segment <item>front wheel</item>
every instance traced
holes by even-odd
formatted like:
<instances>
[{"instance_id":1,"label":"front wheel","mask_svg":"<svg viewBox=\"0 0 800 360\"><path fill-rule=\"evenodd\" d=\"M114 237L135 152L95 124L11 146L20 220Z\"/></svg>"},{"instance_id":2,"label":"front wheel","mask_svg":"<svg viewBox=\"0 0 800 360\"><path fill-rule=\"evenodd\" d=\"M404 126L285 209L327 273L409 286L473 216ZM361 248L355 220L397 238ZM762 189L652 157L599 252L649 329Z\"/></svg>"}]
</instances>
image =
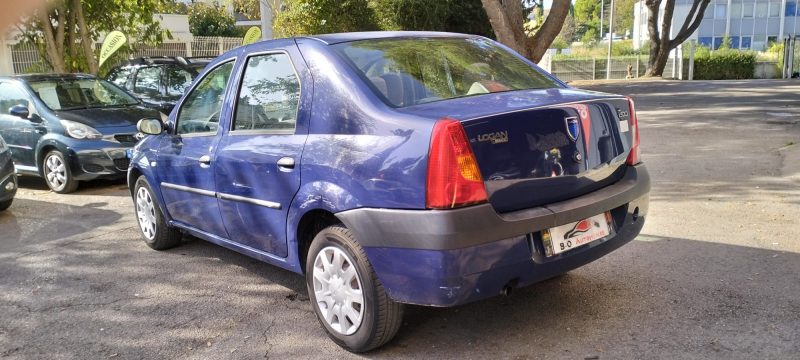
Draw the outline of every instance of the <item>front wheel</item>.
<instances>
[{"instance_id":1,"label":"front wheel","mask_svg":"<svg viewBox=\"0 0 800 360\"><path fill-rule=\"evenodd\" d=\"M134 194L135 210L137 219L141 233L147 245L156 250L165 250L176 246L180 244L182 235L178 229L168 226L157 203L151 187L144 176L140 176L135 183Z\"/></svg>"},{"instance_id":2,"label":"front wheel","mask_svg":"<svg viewBox=\"0 0 800 360\"><path fill-rule=\"evenodd\" d=\"M51 190L57 193L64 194L74 192L78 186L78 181L74 179L67 161L64 155L59 150L54 150L47 153L43 162L43 175L44 173L46 183Z\"/></svg>"},{"instance_id":3,"label":"front wheel","mask_svg":"<svg viewBox=\"0 0 800 360\"><path fill-rule=\"evenodd\" d=\"M13 201L13 199L11 199L4 201L0 202L0 211L3 211L9 208L11 205Z\"/></svg>"},{"instance_id":4,"label":"front wheel","mask_svg":"<svg viewBox=\"0 0 800 360\"><path fill-rule=\"evenodd\" d=\"M366 254L350 231L342 225L336 225L325 228L316 235L310 247L306 263L306 279L309 296L317 318L331 339L342 347L354 352L365 352L381 346L393 338L401 325L403 313L403 305L395 302L389 298L367 259Z\"/></svg>"}]
</instances>

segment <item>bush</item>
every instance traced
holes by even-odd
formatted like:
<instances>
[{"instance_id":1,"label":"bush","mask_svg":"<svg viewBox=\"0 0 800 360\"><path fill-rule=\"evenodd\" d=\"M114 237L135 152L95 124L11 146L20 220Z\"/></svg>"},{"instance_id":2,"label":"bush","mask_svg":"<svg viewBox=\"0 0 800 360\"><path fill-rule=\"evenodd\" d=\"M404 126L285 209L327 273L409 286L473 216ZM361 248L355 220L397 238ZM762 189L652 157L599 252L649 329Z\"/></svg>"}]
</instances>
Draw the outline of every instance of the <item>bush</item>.
<instances>
[{"instance_id":1,"label":"bush","mask_svg":"<svg viewBox=\"0 0 800 360\"><path fill-rule=\"evenodd\" d=\"M751 79L754 75L756 59L756 53L749 51L744 51L729 49L724 49L711 52L699 51L695 53L695 65L694 78L698 80L744 79Z\"/></svg>"},{"instance_id":2,"label":"bush","mask_svg":"<svg viewBox=\"0 0 800 360\"><path fill-rule=\"evenodd\" d=\"M235 19L229 14L225 8L216 3L212 5L208 5L204 3L193 3L188 9L188 20L190 28L190 32L195 36L211 36L234 37L243 36L242 31L235 26Z\"/></svg>"}]
</instances>

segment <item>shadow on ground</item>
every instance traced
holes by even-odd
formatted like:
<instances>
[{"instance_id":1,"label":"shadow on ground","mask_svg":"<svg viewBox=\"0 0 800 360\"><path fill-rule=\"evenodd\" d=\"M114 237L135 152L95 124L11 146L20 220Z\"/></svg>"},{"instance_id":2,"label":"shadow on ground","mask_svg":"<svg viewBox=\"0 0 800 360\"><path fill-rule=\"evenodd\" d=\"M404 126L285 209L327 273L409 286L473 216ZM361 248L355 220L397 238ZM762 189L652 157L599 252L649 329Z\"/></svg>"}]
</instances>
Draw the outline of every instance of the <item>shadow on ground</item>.
<instances>
[{"instance_id":1,"label":"shadow on ground","mask_svg":"<svg viewBox=\"0 0 800 360\"><path fill-rule=\"evenodd\" d=\"M382 358L540 357L546 354L559 357L601 356L605 358L694 357L782 357L799 353L800 284L793 280L800 271L799 254L670 238L647 236L648 242L637 241L596 262L559 278L518 290L509 298L496 298L447 310L410 306L398 337L383 349L364 356ZM0 356L31 358L160 358L169 356L207 358L270 356L321 358L354 356L334 346L324 335L312 313L302 277L201 241L193 241L168 252L152 252L137 242L110 238L70 244L55 251L0 256L0 300Z\"/></svg>"}]
</instances>

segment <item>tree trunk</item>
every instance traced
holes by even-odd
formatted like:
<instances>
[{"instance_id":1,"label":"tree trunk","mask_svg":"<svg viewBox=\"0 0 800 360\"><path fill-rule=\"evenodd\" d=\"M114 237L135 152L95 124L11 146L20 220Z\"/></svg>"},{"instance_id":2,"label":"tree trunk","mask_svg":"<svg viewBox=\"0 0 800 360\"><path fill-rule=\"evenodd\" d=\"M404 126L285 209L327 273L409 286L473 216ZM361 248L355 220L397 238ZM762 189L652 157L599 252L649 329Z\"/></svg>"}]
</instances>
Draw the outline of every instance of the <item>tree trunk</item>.
<instances>
[{"instance_id":1,"label":"tree trunk","mask_svg":"<svg viewBox=\"0 0 800 360\"><path fill-rule=\"evenodd\" d=\"M89 33L84 16L83 7L80 0L72 0L72 10L76 12L76 17L81 43L88 66L91 74L95 75L99 72L97 60L95 56L94 42Z\"/></svg>"},{"instance_id":2,"label":"tree trunk","mask_svg":"<svg viewBox=\"0 0 800 360\"><path fill-rule=\"evenodd\" d=\"M541 27L532 37L527 39L527 52L526 56L534 62L539 62L554 40L560 32L571 7L571 2L568 0L554 0L550 11Z\"/></svg>"},{"instance_id":3,"label":"tree trunk","mask_svg":"<svg viewBox=\"0 0 800 360\"><path fill-rule=\"evenodd\" d=\"M671 28L672 24L675 0L666 0L664 7L664 12L660 31L658 25L659 13L662 0L646 0L645 4L648 9L648 19L647 21L650 44L650 56L648 60L648 66L644 76L662 76L666 64L671 50L682 44L699 26L710 0L694 0L685 20L674 38L670 39Z\"/></svg>"},{"instance_id":4,"label":"tree trunk","mask_svg":"<svg viewBox=\"0 0 800 360\"><path fill-rule=\"evenodd\" d=\"M531 37L526 36L524 29L524 16L522 0L481 0L498 41L511 48L534 62L538 62L560 32L572 3L568 0L554 0L550 12L539 30Z\"/></svg>"},{"instance_id":5,"label":"tree trunk","mask_svg":"<svg viewBox=\"0 0 800 360\"><path fill-rule=\"evenodd\" d=\"M47 59L54 72L59 73L64 73L66 70L63 54L59 53L53 28L53 24L50 17L51 12L39 11L37 14L38 18L41 23Z\"/></svg>"},{"instance_id":6,"label":"tree trunk","mask_svg":"<svg viewBox=\"0 0 800 360\"><path fill-rule=\"evenodd\" d=\"M507 46L519 53L525 55L525 37L523 25L524 19L522 9L522 2L517 0L482 0L483 6L486 12L496 36L497 40Z\"/></svg>"}]
</instances>

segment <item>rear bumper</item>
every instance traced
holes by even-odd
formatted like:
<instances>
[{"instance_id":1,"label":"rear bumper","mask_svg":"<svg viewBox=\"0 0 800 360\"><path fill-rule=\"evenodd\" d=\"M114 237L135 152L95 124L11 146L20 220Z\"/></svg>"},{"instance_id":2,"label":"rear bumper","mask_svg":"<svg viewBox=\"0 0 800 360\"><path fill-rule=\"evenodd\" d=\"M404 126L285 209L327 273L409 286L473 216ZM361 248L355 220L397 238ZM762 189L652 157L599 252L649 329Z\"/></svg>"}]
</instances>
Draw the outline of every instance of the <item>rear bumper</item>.
<instances>
[{"instance_id":1,"label":"rear bumper","mask_svg":"<svg viewBox=\"0 0 800 360\"><path fill-rule=\"evenodd\" d=\"M395 301L432 306L453 306L497 295L506 286L525 286L569 271L599 258L630 241L638 235L645 221L649 204L650 179L645 165L630 166L621 180L604 188L577 198L545 206L508 213L499 214L488 204L447 211L423 210L357 209L336 214L355 235L364 248L375 271L389 294ZM611 210L617 232L605 238L556 256L545 257L542 242L539 236L539 231L593 216Z\"/></svg>"}]
</instances>

